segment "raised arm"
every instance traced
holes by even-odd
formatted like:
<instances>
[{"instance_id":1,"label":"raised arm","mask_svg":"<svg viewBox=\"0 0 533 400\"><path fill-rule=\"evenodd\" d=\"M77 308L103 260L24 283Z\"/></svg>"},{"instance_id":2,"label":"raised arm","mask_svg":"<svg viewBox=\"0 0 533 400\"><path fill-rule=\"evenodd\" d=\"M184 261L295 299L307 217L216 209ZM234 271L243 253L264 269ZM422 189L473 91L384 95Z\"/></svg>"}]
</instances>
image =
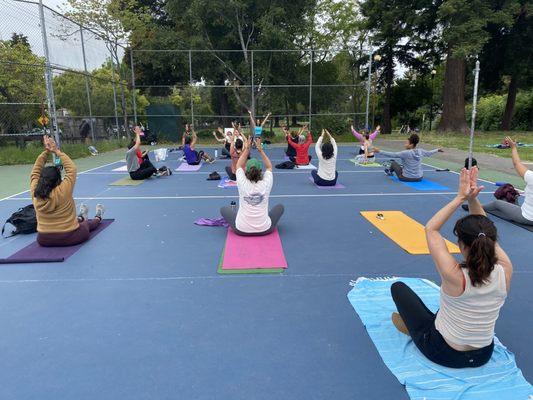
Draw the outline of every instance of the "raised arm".
<instances>
[{"instance_id":1,"label":"raised arm","mask_svg":"<svg viewBox=\"0 0 533 400\"><path fill-rule=\"evenodd\" d=\"M213 133L213 135L216 141L220 143L225 143L225 141L224 137L220 138L219 138L216 130L214 130ZM220 133L220 129L219 127L219 131Z\"/></svg>"},{"instance_id":2,"label":"raised arm","mask_svg":"<svg viewBox=\"0 0 533 400\"><path fill-rule=\"evenodd\" d=\"M351 129L352 133L357 140L361 142L363 141L363 136L358 132L357 132L353 126L352 124Z\"/></svg>"},{"instance_id":3,"label":"raised arm","mask_svg":"<svg viewBox=\"0 0 533 400\"><path fill-rule=\"evenodd\" d=\"M423 157L430 157L438 152L442 152L444 151L440 148L432 150L427 150L421 149L421 150Z\"/></svg>"},{"instance_id":4,"label":"raised arm","mask_svg":"<svg viewBox=\"0 0 533 400\"><path fill-rule=\"evenodd\" d=\"M323 139L325 134L325 130L323 128L322 132L315 145L315 151L318 158L321 159L323 158L322 155L321 147L323 142Z\"/></svg>"},{"instance_id":5,"label":"raised arm","mask_svg":"<svg viewBox=\"0 0 533 400\"><path fill-rule=\"evenodd\" d=\"M334 155L336 158L337 154L337 150L338 150L336 142L332 134L326 129L325 128L326 135L327 133L328 138L332 145L334 150Z\"/></svg>"},{"instance_id":6,"label":"raised arm","mask_svg":"<svg viewBox=\"0 0 533 400\"><path fill-rule=\"evenodd\" d=\"M402 158L405 154L407 152L406 150L398 152L392 152L384 151L376 147L374 147L374 152L377 153L381 154L387 157L394 158Z\"/></svg>"},{"instance_id":7,"label":"raised arm","mask_svg":"<svg viewBox=\"0 0 533 400\"><path fill-rule=\"evenodd\" d=\"M506 142L511 148L512 157L513 165L518 174L522 177L524 177L524 176L528 170L528 169L521 161L518 151L517 145L515 141L510 137L506 137L505 140Z\"/></svg>"},{"instance_id":8,"label":"raised arm","mask_svg":"<svg viewBox=\"0 0 533 400\"><path fill-rule=\"evenodd\" d=\"M271 112L270 111L262 122L261 127L263 127L266 123L270 117L271 116Z\"/></svg>"},{"instance_id":9,"label":"raised arm","mask_svg":"<svg viewBox=\"0 0 533 400\"><path fill-rule=\"evenodd\" d=\"M251 143L252 139L250 138L246 139L246 137L243 141L243 150L239 159L237 163L236 168L237 170L241 168L244 170L248 157L250 153Z\"/></svg>"},{"instance_id":10,"label":"raised arm","mask_svg":"<svg viewBox=\"0 0 533 400\"><path fill-rule=\"evenodd\" d=\"M38 156L35 162L30 175L30 188L32 195L36 187L41 175L42 170L46 163L50 150L46 149ZM45 136L43 140L46 146L47 137Z\"/></svg>"},{"instance_id":11,"label":"raised arm","mask_svg":"<svg viewBox=\"0 0 533 400\"><path fill-rule=\"evenodd\" d=\"M59 150L54 140L51 137L46 145L47 150L55 154L55 156L60 158L62 164L64 169L64 177L61 183L57 188L57 190L60 196L64 196L71 197L73 192L77 176L77 169L75 163L71 160L69 156Z\"/></svg>"},{"instance_id":12,"label":"raised arm","mask_svg":"<svg viewBox=\"0 0 533 400\"><path fill-rule=\"evenodd\" d=\"M190 148L194 150L195 146L197 142L197 135L194 129L192 131L192 140L190 146Z\"/></svg>"},{"instance_id":13,"label":"raised arm","mask_svg":"<svg viewBox=\"0 0 533 400\"><path fill-rule=\"evenodd\" d=\"M270 160L262 147L262 142L260 137L256 138L256 147L262 159L265 171L269 171L272 172L272 164Z\"/></svg>"},{"instance_id":14,"label":"raised arm","mask_svg":"<svg viewBox=\"0 0 533 400\"><path fill-rule=\"evenodd\" d=\"M253 134L255 130L256 124L254 117L251 110L248 110L250 123L250 130L252 134Z\"/></svg>"},{"instance_id":15,"label":"raised arm","mask_svg":"<svg viewBox=\"0 0 533 400\"><path fill-rule=\"evenodd\" d=\"M380 132L380 126L378 125L373 133L370 134L369 137L371 140L375 140L375 139Z\"/></svg>"},{"instance_id":16,"label":"raised arm","mask_svg":"<svg viewBox=\"0 0 533 400\"><path fill-rule=\"evenodd\" d=\"M138 149L139 149L141 142L140 135L141 137L141 129L139 126L135 126L134 128L135 138L135 142L133 147L137 150Z\"/></svg>"}]
</instances>

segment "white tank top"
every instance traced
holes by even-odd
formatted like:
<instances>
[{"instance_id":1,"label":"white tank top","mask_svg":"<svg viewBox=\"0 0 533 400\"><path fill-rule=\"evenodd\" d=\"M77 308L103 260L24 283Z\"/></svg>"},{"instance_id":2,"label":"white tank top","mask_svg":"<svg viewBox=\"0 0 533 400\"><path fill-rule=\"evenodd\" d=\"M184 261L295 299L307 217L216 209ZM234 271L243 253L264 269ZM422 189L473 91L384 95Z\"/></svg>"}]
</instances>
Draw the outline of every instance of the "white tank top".
<instances>
[{"instance_id":1,"label":"white tank top","mask_svg":"<svg viewBox=\"0 0 533 400\"><path fill-rule=\"evenodd\" d=\"M480 286L473 286L468 275L467 269L462 268L466 283L464 293L457 297L449 296L441 290L440 295L440 307L435 322L435 327L447 341L456 344L480 348L490 345L493 340L495 324L507 295L505 274L502 265L496 264L487 282Z\"/></svg>"}]
</instances>

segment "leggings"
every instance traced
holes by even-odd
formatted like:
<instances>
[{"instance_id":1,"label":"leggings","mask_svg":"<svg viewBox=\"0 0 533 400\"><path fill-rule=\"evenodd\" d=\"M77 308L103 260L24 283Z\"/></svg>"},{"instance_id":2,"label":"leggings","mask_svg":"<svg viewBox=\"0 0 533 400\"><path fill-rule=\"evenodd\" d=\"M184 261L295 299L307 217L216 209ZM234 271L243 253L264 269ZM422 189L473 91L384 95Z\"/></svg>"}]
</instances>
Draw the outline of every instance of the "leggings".
<instances>
[{"instance_id":1,"label":"leggings","mask_svg":"<svg viewBox=\"0 0 533 400\"><path fill-rule=\"evenodd\" d=\"M229 158L231 157L230 152L229 146L224 146L226 147L223 147L221 151L222 155Z\"/></svg>"},{"instance_id":2,"label":"leggings","mask_svg":"<svg viewBox=\"0 0 533 400\"><path fill-rule=\"evenodd\" d=\"M205 153L203 152L205 151L197 151L196 153L197 159L196 157L196 161L192 162L188 162L187 160L188 165L199 165L202 160L203 157Z\"/></svg>"},{"instance_id":3,"label":"leggings","mask_svg":"<svg viewBox=\"0 0 533 400\"><path fill-rule=\"evenodd\" d=\"M394 282L391 287L392 298L396 305L398 311L407 328L414 343L421 353L434 363L451 368L479 367L485 364L490 360L494 346L494 342L487 346L479 349L468 351L458 351L449 346L435 326L436 315L430 311L412 289L402 282Z\"/></svg>"},{"instance_id":4,"label":"leggings","mask_svg":"<svg viewBox=\"0 0 533 400\"><path fill-rule=\"evenodd\" d=\"M236 175L237 174L233 173L232 168L231 166L227 166L226 165L225 170L230 180L235 181L236 181Z\"/></svg>"},{"instance_id":5,"label":"leggings","mask_svg":"<svg viewBox=\"0 0 533 400\"><path fill-rule=\"evenodd\" d=\"M297 165L308 165L311 161L312 157L313 156L309 155L309 159L308 164L298 164L296 160L296 157L290 156L289 157L290 161L291 161Z\"/></svg>"},{"instance_id":6,"label":"leggings","mask_svg":"<svg viewBox=\"0 0 533 400\"><path fill-rule=\"evenodd\" d=\"M391 166L390 168L395 172L397 176L400 181L409 182L418 182L422 180L422 177L416 178L403 177L403 171L402 166L395 161L391 161Z\"/></svg>"},{"instance_id":7,"label":"leggings","mask_svg":"<svg viewBox=\"0 0 533 400\"><path fill-rule=\"evenodd\" d=\"M79 227L75 231L60 233L38 233L37 238L38 244L44 247L61 247L78 245L87 241L90 236L90 232L97 228L101 221L98 217L93 219L84 221L79 223Z\"/></svg>"},{"instance_id":8,"label":"leggings","mask_svg":"<svg viewBox=\"0 0 533 400\"><path fill-rule=\"evenodd\" d=\"M269 216L271 220L271 227L267 230L263 232L255 232L251 233L239 231L236 227L236 220L237 212L232 208L228 206L222 207L220 211L222 216L228 223L232 229L237 235L244 236L263 236L272 233L275 229L280 219L284 212L284 206L279 204L270 209Z\"/></svg>"},{"instance_id":9,"label":"leggings","mask_svg":"<svg viewBox=\"0 0 533 400\"><path fill-rule=\"evenodd\" d=\"M132 180L144 180L149 178L154 174L158 171L157 170L149 160L145 158L137 170L129 173Z\"/></svg>"},{"instance_id":10,"label":"leggings","mask_svg":"<svg viewBox=\"0 0 533 400\"><path fill-rule=\"evenodd\" d=\"M515 204L510 203L503 200L496 200L482 207L486 212L497 211L501 214L501 218L524 225L533 225L533 221L531 221L523 217L522 210L520 206Z\"/></svg>"},{"instance_id":11,"label":"leggings","mask_svg":"<svg viewBox=\"0 0 533 400\"><path fill-rule=\"evenodd\" d=\"M314 182L317 186L335 186L337 182L338 174L338 172L335 173L335 178L332 180L325 180L321 178L316 170L312 170L311 172Z\"/></svg>"}]
</instances>

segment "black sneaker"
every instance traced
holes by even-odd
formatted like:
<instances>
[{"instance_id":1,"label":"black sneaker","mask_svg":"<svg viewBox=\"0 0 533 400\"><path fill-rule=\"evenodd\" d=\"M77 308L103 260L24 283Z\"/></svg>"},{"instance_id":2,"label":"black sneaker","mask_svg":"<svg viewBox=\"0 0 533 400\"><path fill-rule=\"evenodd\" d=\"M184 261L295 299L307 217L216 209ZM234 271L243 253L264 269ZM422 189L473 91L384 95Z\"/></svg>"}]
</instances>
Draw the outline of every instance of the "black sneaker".
<instances>
[{"instance_id":1,"label":"black sneaker","mask_svg":"<svg viewBox=\"0 0 533 400\"><path fill-rule=\"evenodd\" d=\"M393 171L391 169L387 168L384 171L387 176L393 176Z\"/></svg>"}]
</instances>

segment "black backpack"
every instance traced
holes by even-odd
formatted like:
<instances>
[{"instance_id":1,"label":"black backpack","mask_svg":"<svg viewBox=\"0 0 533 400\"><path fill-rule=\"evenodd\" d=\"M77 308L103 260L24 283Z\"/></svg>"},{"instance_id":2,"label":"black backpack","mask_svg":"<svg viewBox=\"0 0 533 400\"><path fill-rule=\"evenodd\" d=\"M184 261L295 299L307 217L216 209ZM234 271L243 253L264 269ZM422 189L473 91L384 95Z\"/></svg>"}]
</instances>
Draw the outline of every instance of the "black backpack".
<instances>
[{"instance_id":1,"label":"black backpack","mask_svg":"<svg viewBox=\"0 0 533 400\"><path fill-rule=\"evenodd\" d=\"M27 205L17 211L7 220L2 229L2 236L4 236L4 232L7 224L14 226L15 228L7 238L18 234L24 234L35 233L37 230L37 222L35 210L33 205Z\"/></svg>"}]
</instances>

